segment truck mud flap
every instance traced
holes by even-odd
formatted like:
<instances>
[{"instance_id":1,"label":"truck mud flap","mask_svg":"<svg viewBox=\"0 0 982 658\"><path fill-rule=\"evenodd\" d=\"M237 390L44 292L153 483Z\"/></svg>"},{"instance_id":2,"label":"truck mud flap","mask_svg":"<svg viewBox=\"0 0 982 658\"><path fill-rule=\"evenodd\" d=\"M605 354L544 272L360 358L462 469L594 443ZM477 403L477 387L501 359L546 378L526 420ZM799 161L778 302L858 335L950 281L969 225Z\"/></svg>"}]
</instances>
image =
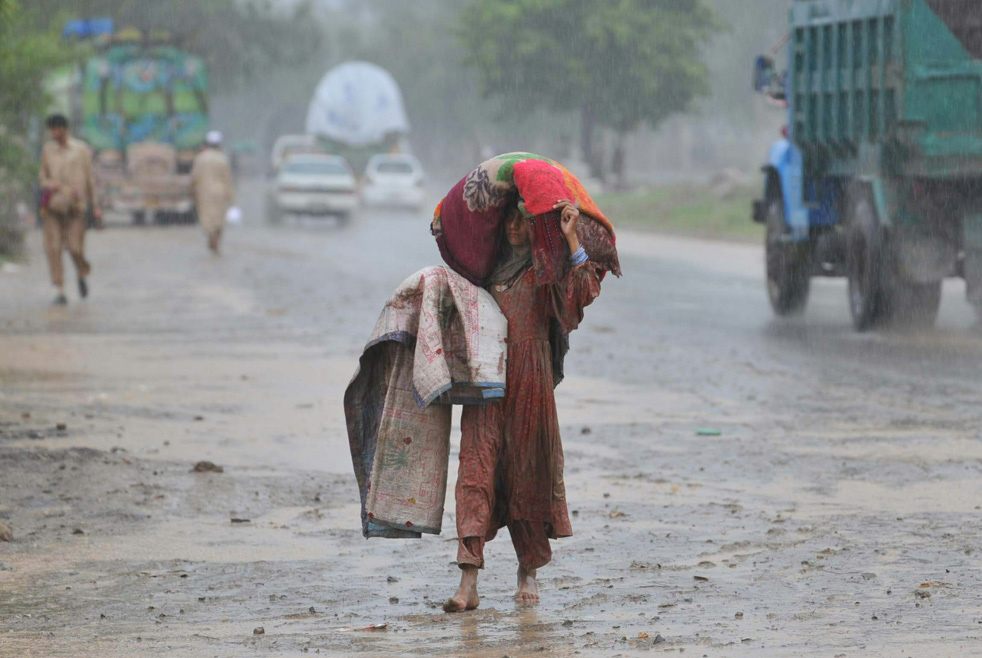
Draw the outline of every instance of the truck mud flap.
<instances>
[{"instance_id":1,"label":"truck mud flap","mask_svg":"<svg viewBox=\"0 0 982 658\"><path fill-rule=\"evenodd\" d=\"M939 237L917 232L909 232L893 229L891 243L897 271L904 280L920 284L935 283L955 274L957 269L958 251L956 245L950 241Z\"/></svg>"}]
</instances>

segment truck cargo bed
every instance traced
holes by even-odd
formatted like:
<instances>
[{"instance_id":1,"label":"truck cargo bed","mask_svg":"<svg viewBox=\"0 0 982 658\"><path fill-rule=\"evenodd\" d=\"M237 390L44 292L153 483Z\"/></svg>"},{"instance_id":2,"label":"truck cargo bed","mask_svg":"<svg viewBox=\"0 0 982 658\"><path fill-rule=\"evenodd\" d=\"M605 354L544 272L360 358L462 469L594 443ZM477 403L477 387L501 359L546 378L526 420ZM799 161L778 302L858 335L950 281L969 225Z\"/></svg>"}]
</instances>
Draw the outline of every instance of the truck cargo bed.
<instances>
[{"instance_id":1,"label":"truck cargo bed","mask_svg":"<svg viewBox=\"0 0 982 658\"><path fill-rule=\"evenodd\" d=\"M982 0L801 0L792 3L788 85L792 141L802 151L806 175L875 176L887 171L891 174L934 178L982 176Z\"/></svg>"}]
</instances>

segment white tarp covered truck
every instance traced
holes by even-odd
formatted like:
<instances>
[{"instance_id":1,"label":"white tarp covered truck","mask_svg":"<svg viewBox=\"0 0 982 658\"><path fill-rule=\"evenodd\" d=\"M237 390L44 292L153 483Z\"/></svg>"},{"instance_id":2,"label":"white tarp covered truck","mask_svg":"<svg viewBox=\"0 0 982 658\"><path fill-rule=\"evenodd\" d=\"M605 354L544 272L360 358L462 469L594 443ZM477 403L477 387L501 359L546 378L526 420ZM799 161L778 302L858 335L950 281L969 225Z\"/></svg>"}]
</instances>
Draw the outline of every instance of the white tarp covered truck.
<instances>
[{"instance_id":1,"label":"white tarp covered truck","mask_svg":"<svg viewBox=\"0 0 982 658\"><path fill-rule=\"evenodd\" d=\"M342 64L330 70L320 81L308 106L306 132L317 137L327 152L344 157L356 172L361 172L372 155L383 153L409 153L407 137L410 129L400 88L390 73L375 64L361 61L354 61Z\"/></svg>"}]
</instances>

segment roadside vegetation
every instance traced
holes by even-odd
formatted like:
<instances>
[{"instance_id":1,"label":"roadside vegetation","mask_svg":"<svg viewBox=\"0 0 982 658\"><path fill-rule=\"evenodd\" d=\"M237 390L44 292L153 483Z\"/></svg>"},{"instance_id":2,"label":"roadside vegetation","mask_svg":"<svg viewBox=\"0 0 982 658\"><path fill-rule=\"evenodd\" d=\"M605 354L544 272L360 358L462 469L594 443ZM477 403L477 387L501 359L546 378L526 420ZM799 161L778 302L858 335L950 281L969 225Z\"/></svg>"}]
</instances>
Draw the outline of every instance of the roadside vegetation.
<instances>
[{"instance_id":1,"label":"roadside vegetation","mask_svg":"<svg viewBox=\"0 0 982 658\"><path fill-rule=\"evenodd\" d=\"M621 192L598 195L596 200L605 213L616 226L710 239L752 242L762 241L762 228L751 220L751 203L761 193L757 185L742 183L722 191L716 186L708 184L670 184L633 192Z\"/></svg>"},{"instance_id":2,"label":"roadside vegetation","mask_svg":"<svg viewBox=\"0 0 982 658\"><path fill-rule=\"evenodd\" d=\"M56 33L31 29L21 4L15 0L0 0L0 260L21 255L23 242L23 217L26 204L32 194L32 185L37 173L34 153L36 146L30 139L31 133L37 133L38 118L45 108L46 95L42 82L45 74L52 68L67 61L68 51L62 46Z\"/></svg>"}]
</instances>

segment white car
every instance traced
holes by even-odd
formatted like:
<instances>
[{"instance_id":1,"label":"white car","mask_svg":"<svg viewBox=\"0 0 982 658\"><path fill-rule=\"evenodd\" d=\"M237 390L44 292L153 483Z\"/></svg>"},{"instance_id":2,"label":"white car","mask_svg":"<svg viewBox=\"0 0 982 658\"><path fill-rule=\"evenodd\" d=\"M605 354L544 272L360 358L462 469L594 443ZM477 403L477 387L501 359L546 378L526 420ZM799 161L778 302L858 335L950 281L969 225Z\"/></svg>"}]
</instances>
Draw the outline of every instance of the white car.
<instances>
[{"instance_id":1,"label":"white car","mask_svg":"<svg viewBox=\"0 0 982 658\"><path fill-rule=\"evenodd\" d=\"M290 157L282 164L274 179L267 209L268 221L277 222L284 214L325 215L334 215L345 221L359 205L357 181L346 161L337 156L314 154L298 154Z\"/></svg>"},{"instance_id":2,"label":"white car","mask_svg":"<svg viewBox=\"0 0 982 658\"><path fill-rule=\"evenodd\" d=\"M271 172L279 171L284 161L295 155L302 154L327 154L323 147L314 135L282 135L275 140L270 157Z\"/></svg>"},{"instance_id":3,"label":"white car","mask_svg":"<svg viewBox=\"0 0 982 658\"><path fill-rule=\"evenodd\" d=\"M421 209L425 200L425 176L418 160L410 155L375 155L370 160L366 168L362 195L366 205L385 205Z\"/></svg>"}]
</instances>

